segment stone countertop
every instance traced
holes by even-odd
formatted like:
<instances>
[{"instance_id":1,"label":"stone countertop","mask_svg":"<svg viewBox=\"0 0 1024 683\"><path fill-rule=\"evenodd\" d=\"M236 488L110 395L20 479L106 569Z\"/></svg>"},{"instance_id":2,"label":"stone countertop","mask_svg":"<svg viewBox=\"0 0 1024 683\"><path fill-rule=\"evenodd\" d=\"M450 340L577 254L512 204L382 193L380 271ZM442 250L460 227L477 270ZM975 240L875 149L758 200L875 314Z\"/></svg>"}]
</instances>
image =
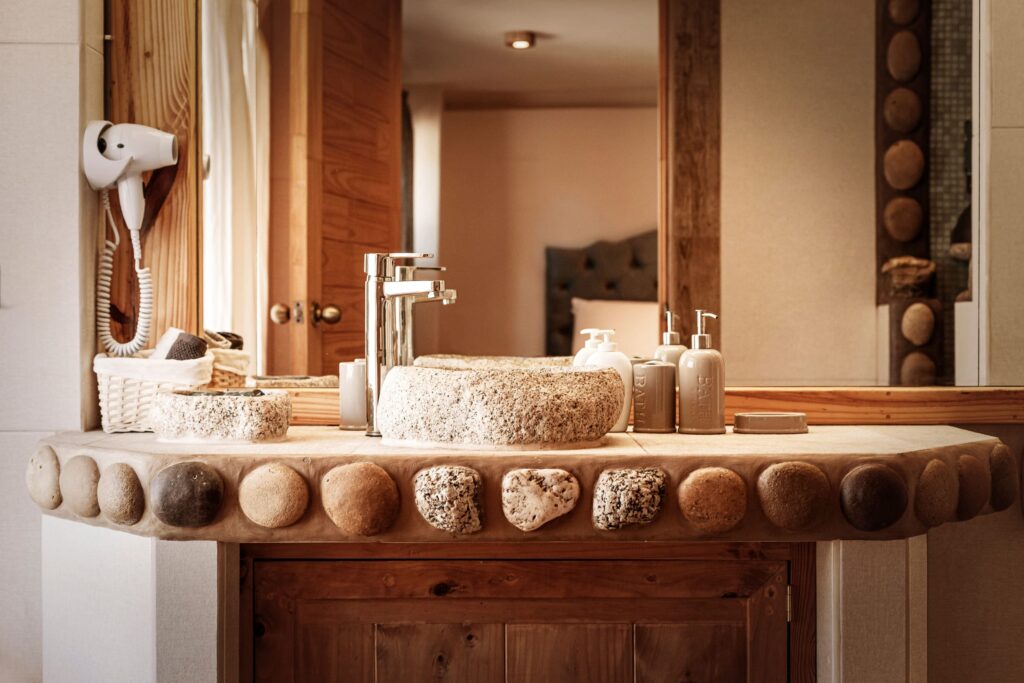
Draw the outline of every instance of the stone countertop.
<instances>
[{"instance_id":1,"label":"stone countertop","mask_svg":"<svg viewBox=\"0 0 1024 683\"><path fill-rule=\"evenodd\" d=\"M785 541L903 538L923 533L930 527L1005 509L1015 502L1019 492L1020 459L996 438L946 426L812 426L806 435L753 435L609 434L601 447L574 450L472 451L419 450L385 445L378 439L329 427L292 427L285 442L255 445L161 443L151 434L63 433L42 441L25 473L30 494L45 513L146 536L233 542L420 542L464 540L524 542L552 541L675 540Z\"/></svg>"}]
</instances>

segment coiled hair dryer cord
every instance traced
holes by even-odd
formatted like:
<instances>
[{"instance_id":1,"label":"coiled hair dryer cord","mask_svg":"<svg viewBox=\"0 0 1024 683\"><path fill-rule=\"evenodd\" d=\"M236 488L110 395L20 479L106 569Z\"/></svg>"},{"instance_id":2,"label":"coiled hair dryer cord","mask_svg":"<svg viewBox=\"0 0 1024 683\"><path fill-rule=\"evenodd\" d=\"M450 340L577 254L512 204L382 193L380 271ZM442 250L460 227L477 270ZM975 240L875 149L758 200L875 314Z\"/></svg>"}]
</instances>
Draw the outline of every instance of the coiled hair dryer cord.
<instances>
[{"instance_id":1,"label":"coiled hair dryer cord","mask_svg":"<svg viewBox=\"0 0 1024 683\"><path fill-rule=\"evenodd\" d=\"M115 356L132 356L141 350L146 344L149 338L153 299L151 269L141 267L142 252L140 231L129 231L134 253L134 261L138 282L140 298L138 317L135 334L132 340L126 343L118 342L111 333L110 306L114 255L120 243L119 231L111 210L108 191L104 189L101 194L104 211L114 236L113 241L105 238L105 247L101 257L97 276L96 321L99 339L108 352Z\"/></svg>"}]
</instances>

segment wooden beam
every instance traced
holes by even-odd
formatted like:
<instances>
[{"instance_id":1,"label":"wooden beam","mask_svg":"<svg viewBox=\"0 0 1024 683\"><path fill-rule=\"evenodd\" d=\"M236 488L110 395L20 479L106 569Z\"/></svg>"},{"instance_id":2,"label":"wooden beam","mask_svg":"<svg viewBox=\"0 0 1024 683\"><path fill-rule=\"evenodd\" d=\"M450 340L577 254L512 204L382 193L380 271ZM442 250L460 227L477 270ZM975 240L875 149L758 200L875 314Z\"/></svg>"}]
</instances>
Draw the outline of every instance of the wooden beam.
<instances>
[{"instance_id":1,"label":"wooden beam","mask_svg":"<svg viewBox=\"0 0 1024 683\"><path fill-rule=\"evenodd\" d=\"M694 332L693 310L697 307L719 312L721 303L720 204L721 97L720 0L661 0L659 118L659 171L660 177L659 214L659 301L681 316L683 338Z\"/></svg>"},{"instance_id":2,"label":"wooden beam","mask_svg":"<svg viewBox=\"0 0 1024 683\"><path fill-rule=\"evenodd\" d=\"M802 387L752 388L735 387L726 389L726 419L731 425L735 412L797 411L806 413L809 425L902 424L1024 424L1024 388L975 388L953 387L907 388L873 387L852 388L848 387ZM293 399L293 425L337 425L339 421L338 389L289 389Z\"/></svg>"},{"instance_id":3,"label":"wooden beam","mask_svg":"<svg viewBox=\"0 0 1024 683\"><path fill-rule=\"evenodd\" d=\"M173 326L194 332L200 331L201 311L200 194L199 155L199 14L197 0L168 3L157 0L108 0L109 32L113 38L107 45L108 66L106 115L113 123L138 123L176 134L180 158L176 167L154 172L147 187L147 212L142 231L144 264L153 270L154 306L150 339L152 344L166 328ZM112 330L117 338L125 342L133 337L138 313L138 294L131 247L126 245L127 235L122 231L122 246L116 254L112 292ZM120 220L115 193L110 193L115 216ZM156 194L164 195L161 205ZM104 240L97 240L101 250Z\"/></svg>"}]
</instances>

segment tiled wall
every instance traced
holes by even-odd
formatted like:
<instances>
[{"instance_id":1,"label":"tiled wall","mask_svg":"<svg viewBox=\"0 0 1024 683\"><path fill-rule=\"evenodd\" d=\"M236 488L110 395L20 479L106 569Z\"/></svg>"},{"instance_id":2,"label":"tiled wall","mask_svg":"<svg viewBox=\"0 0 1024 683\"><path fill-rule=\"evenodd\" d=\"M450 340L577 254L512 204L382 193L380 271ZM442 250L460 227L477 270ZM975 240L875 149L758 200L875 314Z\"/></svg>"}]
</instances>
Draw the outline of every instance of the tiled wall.
<instances>
[{"instance_id":1,"label":"tiled wall","mask_svg":"<svg viewBox=\"0 0 1024 683\"><path fill-rule=\"evenodd\" d=\"M103 117L103 0L4 0L0 5L0 121L4 131L0 149L0 543L3 550L4 581L0 585L0 681L36 681L42 679L40 515L25 493L23 483L25 463L37 439L54 430L80 429L90 412L91 379L83 360L92 354L92 311L91 280L97 200L79 174L80 134L85 117Z\"/></svg>"}]
</instances>

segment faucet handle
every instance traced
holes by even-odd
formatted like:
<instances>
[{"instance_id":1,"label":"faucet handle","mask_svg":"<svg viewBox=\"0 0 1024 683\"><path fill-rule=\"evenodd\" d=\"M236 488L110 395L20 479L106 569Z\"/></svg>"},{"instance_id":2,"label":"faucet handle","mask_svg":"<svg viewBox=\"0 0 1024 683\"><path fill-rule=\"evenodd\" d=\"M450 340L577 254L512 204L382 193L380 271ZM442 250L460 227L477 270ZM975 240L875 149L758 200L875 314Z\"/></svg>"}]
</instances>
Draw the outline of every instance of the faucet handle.
<instances>
[{"instance_id":1,"label":"faucet handle","mask_svg":"<svg viewBox=\"0 0 1024 683\"><path fill-rule=\"evenodd\" d=\"M394 261L398 259L416 259L433 258L433 254L421 253L394 252L396 253L364 253L364 273L369 277L392 277L395 266Z\"/></svg>"}]
</instances>

